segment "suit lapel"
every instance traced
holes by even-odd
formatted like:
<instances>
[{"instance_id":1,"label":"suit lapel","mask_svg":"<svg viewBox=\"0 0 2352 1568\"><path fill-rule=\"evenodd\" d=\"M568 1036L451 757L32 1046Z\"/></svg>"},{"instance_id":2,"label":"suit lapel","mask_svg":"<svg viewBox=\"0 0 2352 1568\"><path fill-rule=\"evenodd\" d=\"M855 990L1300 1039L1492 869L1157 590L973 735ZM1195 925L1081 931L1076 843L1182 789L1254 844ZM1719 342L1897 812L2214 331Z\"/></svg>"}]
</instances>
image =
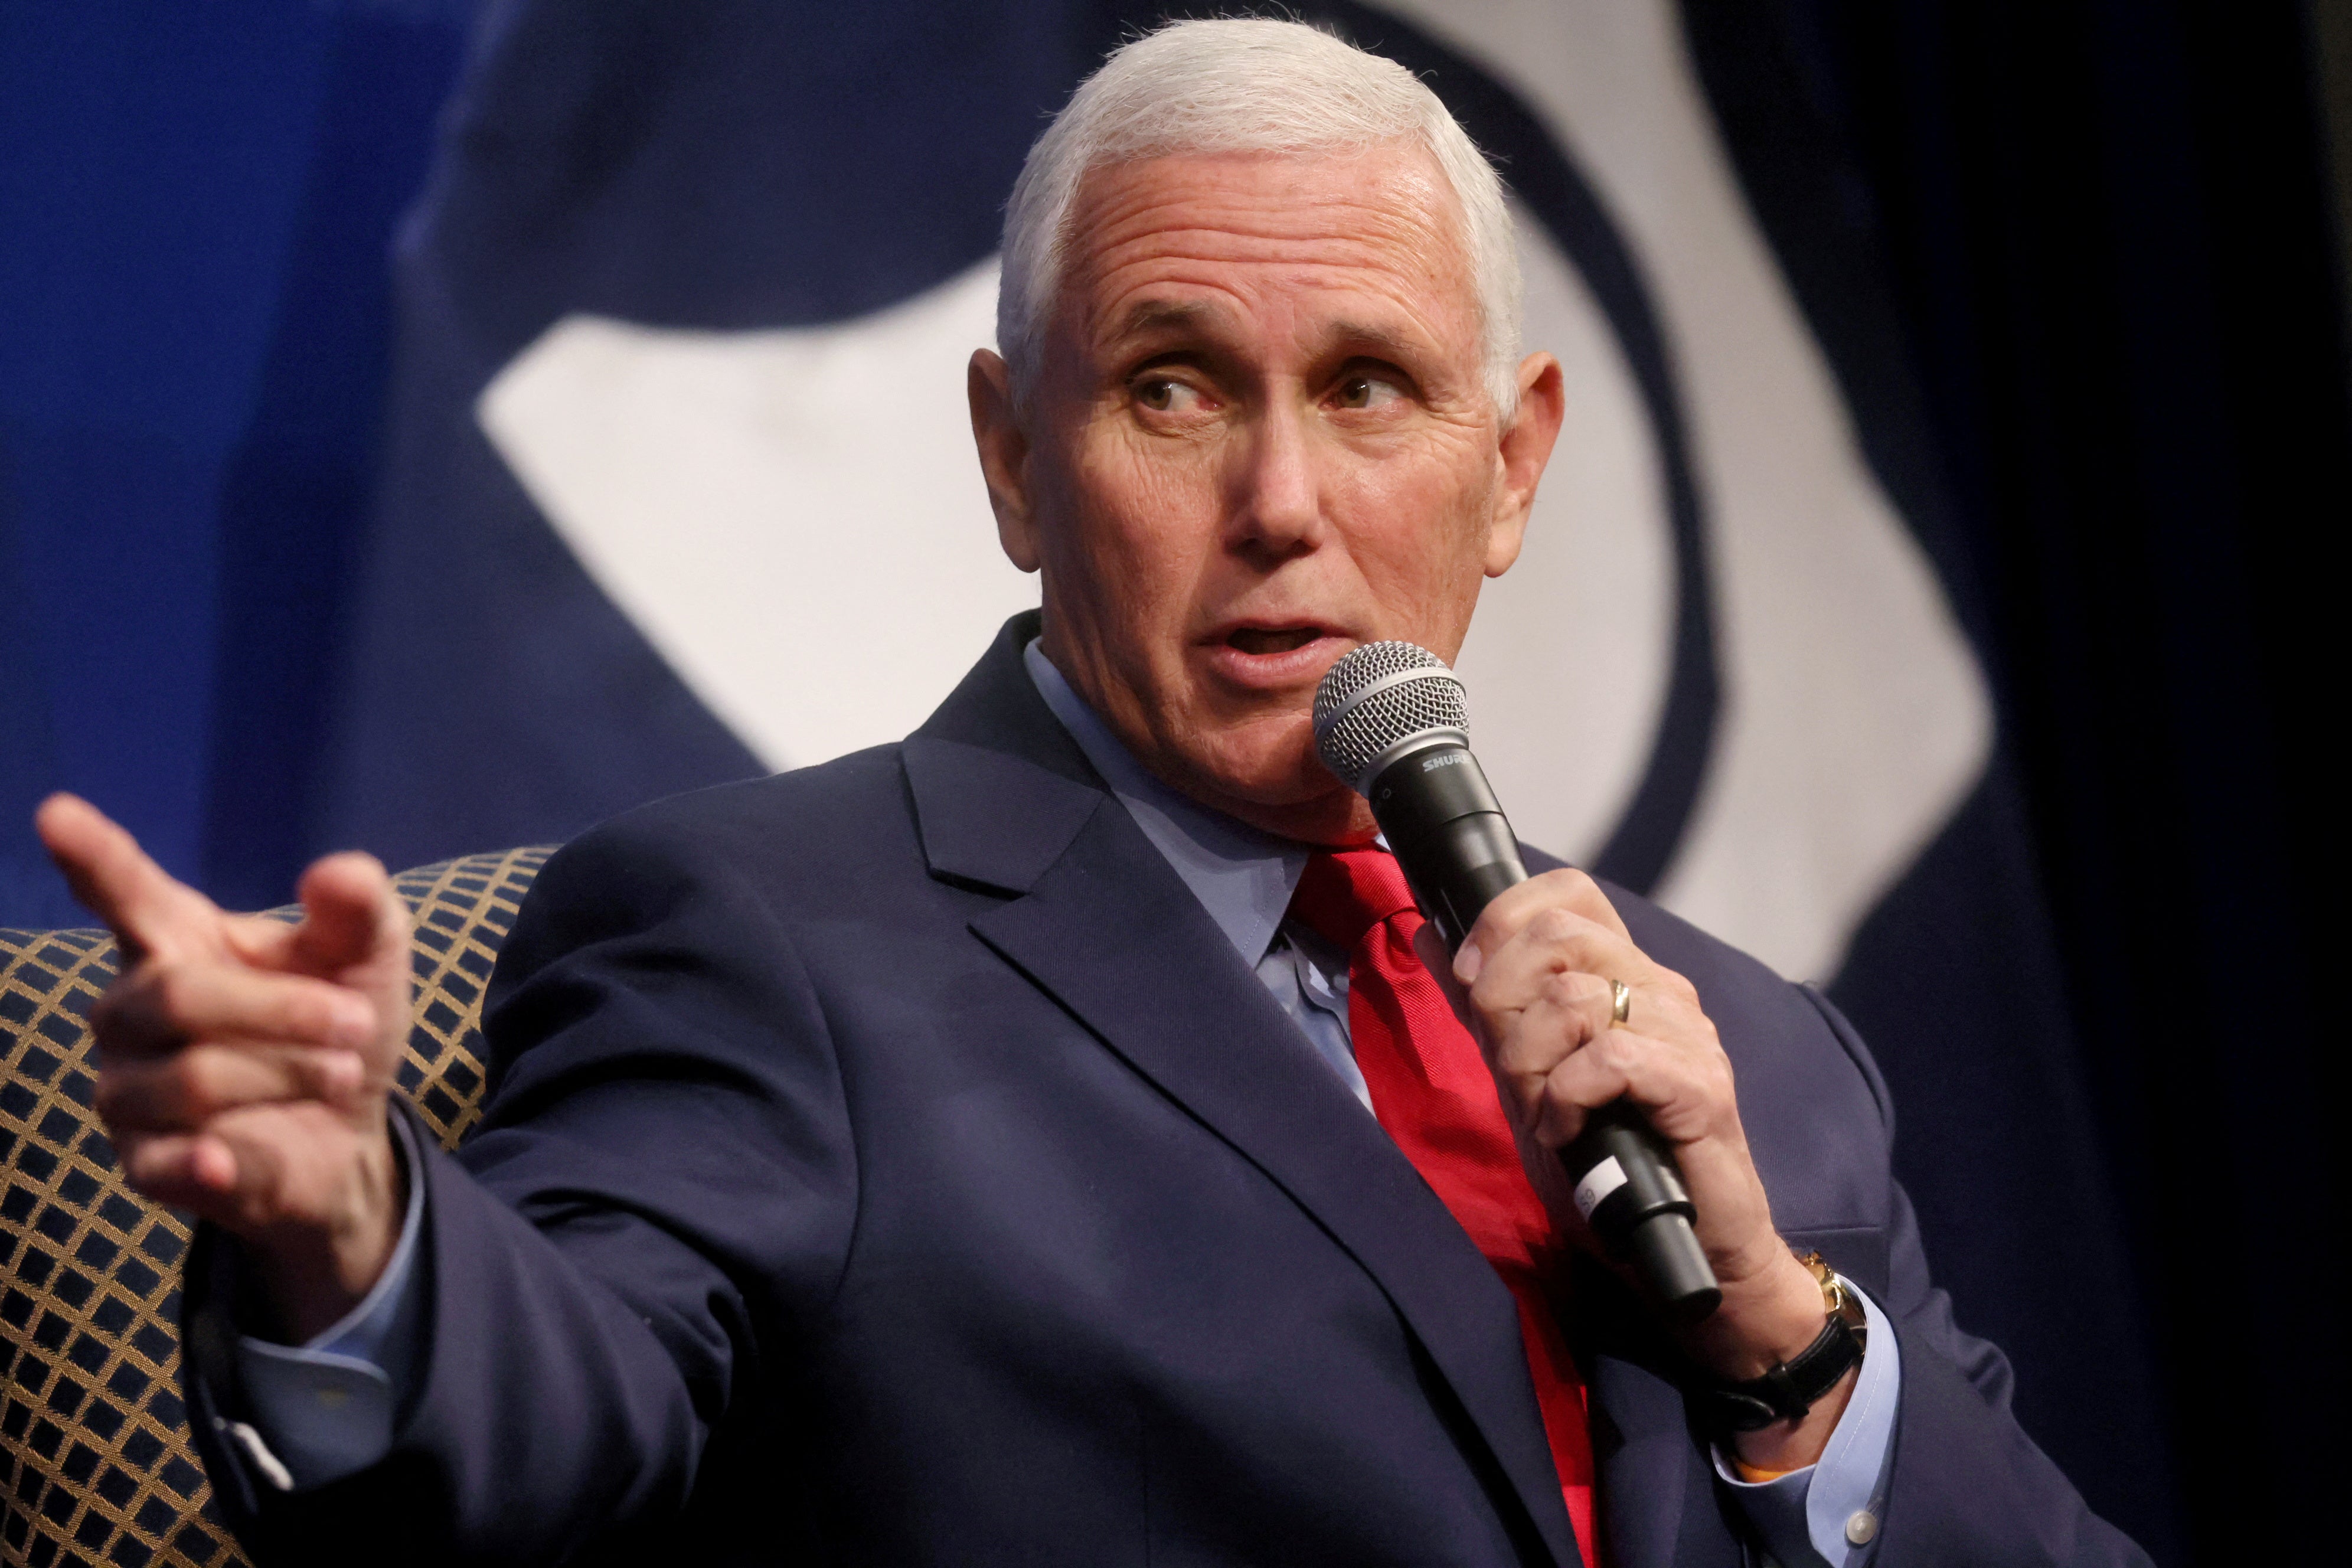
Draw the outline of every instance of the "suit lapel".
<instances>
[{"instance_id":1,"label":"suit lapel","mask_svg":"<svg viewBox=\"0 0 2352 1568\"><path fill-rule=\"evenodd\" d=\"M1085 1023L1115 1051L1282 1187L1376 1279L1414 1331L1481 1431L1560 1561L1575 1560L1508 1293L1473 1244L1391 1142L1323 1063L1115 800L1108 798L1029 893L973 921L973 931Z\"/></svg>"},{"instance_id":2,"label":"suit lapel","mask_svg":"<svg viewBox=\"0 0 2352 1568\"><path fill-rule=\"evenodd\" d=\"M1579 1561L1528 1373L1512 1298L1435 1194L1307 1043L1171 867L1099 783L1035 693L1018 660L1034 623L1022 616L903 753L927 853L936 874L1016 894L971 922L975 934L1074 1015L1104 1043L1281 1187L1375 1279L1415 1333L1481 1435L1558 1563Z\"/></svg>"},{"instance_id":3,"label":"suit lapel","mask_svg":"<svg viewBox=\"0 0 2352 1568\"><path fill-rule=\"evenodd\" d=\"M1657 1370L1640 1362L1605 1353L1593 1357L1591 1365L1596 1475L1601 1499L1600 1515L1612 1568L1666 1568L1675 1562L1683 1516L1691 1441L1681 1392Z\"/></svg>"}]
</instances>

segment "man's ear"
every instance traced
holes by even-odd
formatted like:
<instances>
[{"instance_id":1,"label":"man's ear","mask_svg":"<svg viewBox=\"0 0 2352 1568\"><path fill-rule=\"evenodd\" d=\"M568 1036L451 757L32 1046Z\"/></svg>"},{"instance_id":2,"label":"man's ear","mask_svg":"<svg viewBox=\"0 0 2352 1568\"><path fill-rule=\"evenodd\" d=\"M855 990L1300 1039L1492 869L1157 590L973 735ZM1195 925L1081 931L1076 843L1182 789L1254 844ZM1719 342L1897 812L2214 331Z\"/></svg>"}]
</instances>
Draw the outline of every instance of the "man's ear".
<instances>
[{"instance_id":1,"label":"man's ear","mask_svg":"<svg viewBox=\"0 0 2352 1568\"><path fill-rule=\"evenodd\" d=\"M1559 363L1549 353L1528 354L1518 369L1518 407L1499 435L1497 456L1497 485L1484 566L1487 576L1500 576L1514 563L1523 544L1527 524L1538 481L1549 458L1564 419L1564 381Z\"/></svg>"},{"instance_id":2,"label":"man's ear","mask_svg":"<svg viewBox=\"0 0 2352 1568\"><path fill-rule=\"evenodd\" d=\"M996 521L1001 546L1009 560L1023 572L1036 572L1041 564L1027 483L1028 439L1013 403L1007 363L994 351L975 350L968 365L967 384L971 417L978 456Z\"/></svg>"}]
</instances>

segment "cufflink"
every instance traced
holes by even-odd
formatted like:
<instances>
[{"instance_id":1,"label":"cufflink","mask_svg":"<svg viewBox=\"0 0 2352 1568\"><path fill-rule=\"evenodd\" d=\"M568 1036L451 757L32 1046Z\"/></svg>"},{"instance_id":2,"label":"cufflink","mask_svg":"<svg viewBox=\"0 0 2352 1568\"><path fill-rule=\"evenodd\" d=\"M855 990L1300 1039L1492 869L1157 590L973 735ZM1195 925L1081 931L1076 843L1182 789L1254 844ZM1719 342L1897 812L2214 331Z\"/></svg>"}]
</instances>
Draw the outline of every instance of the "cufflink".
<instances>
[{"instance_id":1,"label":"cufflink","mask_svg":"<svg viewBox=\"0 0 2352 1568\"><path fill-rule=\"evenodd\" d=\"M268 1447L257 1430L247 1423L214 1416L214 1427L235 1443L248 1461L275 1489L282 1492L293 1490L294 1481L289 1470Z\"/></svg>"}]
</instances>

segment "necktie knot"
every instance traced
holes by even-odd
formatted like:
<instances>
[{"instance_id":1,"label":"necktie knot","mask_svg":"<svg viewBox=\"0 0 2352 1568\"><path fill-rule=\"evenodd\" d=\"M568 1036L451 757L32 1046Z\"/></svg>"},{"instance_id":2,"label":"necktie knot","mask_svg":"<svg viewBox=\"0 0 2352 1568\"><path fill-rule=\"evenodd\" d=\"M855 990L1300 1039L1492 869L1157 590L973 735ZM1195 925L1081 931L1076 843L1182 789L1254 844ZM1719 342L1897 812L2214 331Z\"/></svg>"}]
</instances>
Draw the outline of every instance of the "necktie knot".
<instances>
[{"instance_id":1,"label":"necktie knot","mask_svg":"<svg viewBox=\"0 0 2352 1568\"><path fill-rule=\"evenodd\" d=\"M1418 910L1400 864L1392 855L1373 845L1346 849L1316 849L1309 855L1290 904L1291 913L1318 934L1346 952L1354 952L1372 928L1401 913Z\"/></svg>"}]
</instances>

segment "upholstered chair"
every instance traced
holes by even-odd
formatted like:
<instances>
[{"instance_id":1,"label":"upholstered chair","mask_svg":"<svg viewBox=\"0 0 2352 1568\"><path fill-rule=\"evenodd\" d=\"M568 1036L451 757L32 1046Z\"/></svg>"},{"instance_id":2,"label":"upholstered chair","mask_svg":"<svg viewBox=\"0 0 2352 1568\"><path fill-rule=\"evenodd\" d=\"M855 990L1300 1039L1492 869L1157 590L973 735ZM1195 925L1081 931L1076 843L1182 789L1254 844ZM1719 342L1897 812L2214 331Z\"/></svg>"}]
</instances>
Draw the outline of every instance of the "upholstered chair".
<instances>
[{"instance_id":1,"label":"upholstered chair","mask_svg":"<svg viewBox=\"0 0 2352 1568\"><path fill-rule=\"evenodd\" d=\"M0 931L0 1461L6 1489L0 1514L0 1563L14 1565L242 1565L244 1558L213 1510L178 1391L180 1265L190 1240L189 1220L130 1191L91 1106L95 1070L87 1013L117 970L114 944L103 931ZM445 1145L454 1148L477 1121L484 1085L479 1023L483 987L522 897L550 851L532 847L445 862L400 875L394 883L415 914L414 1013L399 1086Z\"/></svg>"}]
</instances>

